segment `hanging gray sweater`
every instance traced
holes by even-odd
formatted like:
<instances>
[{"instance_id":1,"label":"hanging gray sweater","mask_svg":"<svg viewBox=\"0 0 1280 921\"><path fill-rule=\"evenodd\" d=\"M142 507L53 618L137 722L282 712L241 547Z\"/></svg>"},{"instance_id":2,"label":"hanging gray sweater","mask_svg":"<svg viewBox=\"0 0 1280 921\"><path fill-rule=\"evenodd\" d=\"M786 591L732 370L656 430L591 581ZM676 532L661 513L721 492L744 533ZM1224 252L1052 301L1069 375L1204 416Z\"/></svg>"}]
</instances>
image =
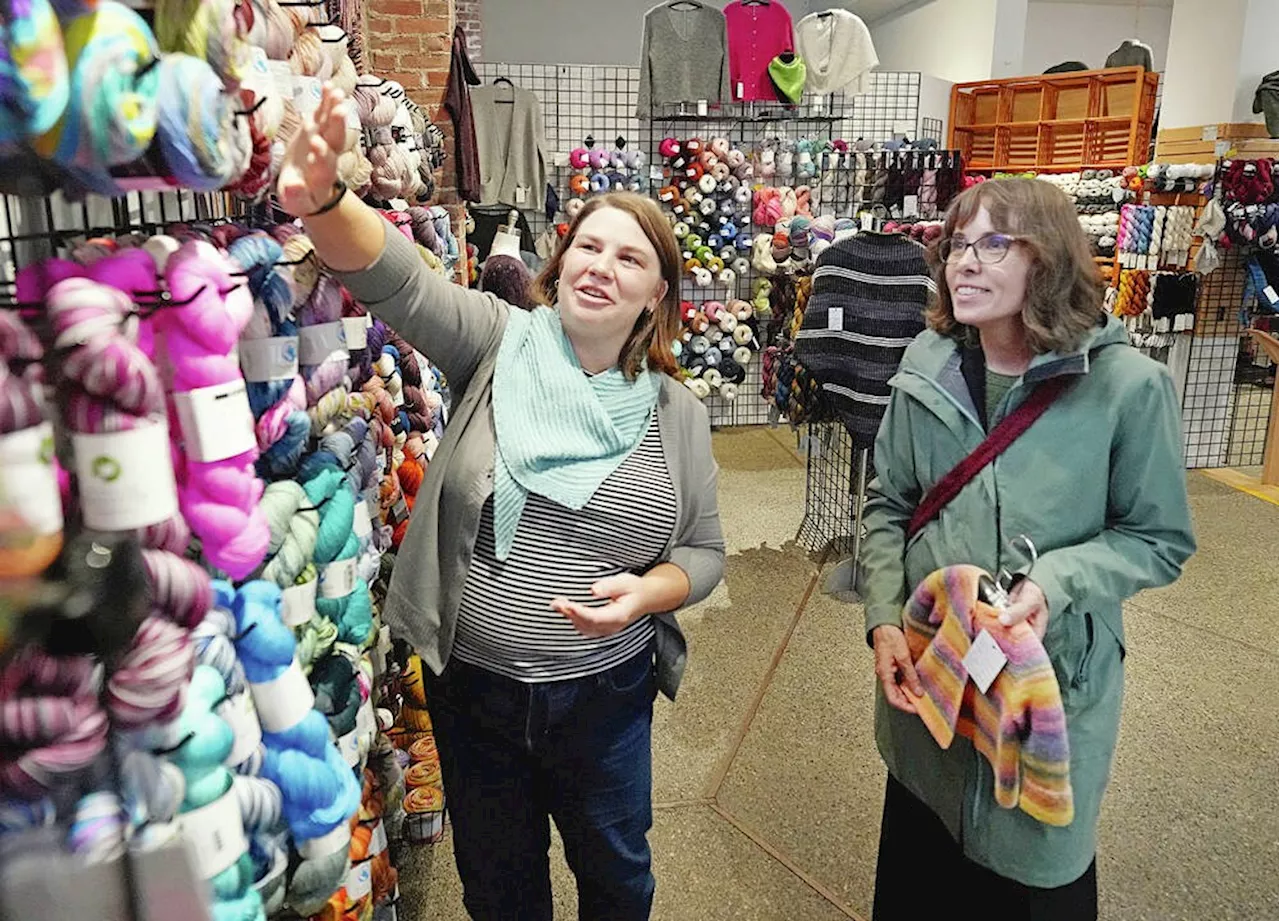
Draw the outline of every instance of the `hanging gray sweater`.
<instances>
[{"instance_id":1,"label":"hanging gray sweater","mask_svg":"<svg viewBox=\"0 0 1280 921\"><path fill-rule=\"evenodd\" d=\"M650 117L655 107L684 102L695 103L703 99L712 104L730 100L729 62L726 20L722 11L688 0L677 1L650 9L644 21L637 114L641 119Z\"/></svg>"},{"instance_id":2,"label":"hanging gray sweater","mask_svg":"<svg viewBox=\"0 0 1280 921\"><path fill-rule=\"evenodd\" d=\"M546 145L541 103L533 92L518 86L486 85L473 88L470 92L480 171L480 204L501 204L527 210L541 210L545 200L549 161Z\"/></svg>"}]
</instances>

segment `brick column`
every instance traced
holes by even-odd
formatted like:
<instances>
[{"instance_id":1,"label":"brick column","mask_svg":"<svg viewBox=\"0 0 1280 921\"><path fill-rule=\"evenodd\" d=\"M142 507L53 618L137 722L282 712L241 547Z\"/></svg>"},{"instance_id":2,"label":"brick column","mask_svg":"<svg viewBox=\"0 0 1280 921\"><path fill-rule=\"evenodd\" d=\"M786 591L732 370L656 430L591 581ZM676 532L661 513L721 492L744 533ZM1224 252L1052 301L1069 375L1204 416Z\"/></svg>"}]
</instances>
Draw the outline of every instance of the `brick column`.
<instances>
[{"instance_id":1,"label":"brick column","mask_svg":"<svg viewBox=\"0 0 1280 921\"><path fill-rule=\"evenodd\" d=\"M373 74L399 82L432 122L439 126L445 135L445 149L448 155L437 181L436 202L447 205L453 215L455 234L464 242L463 214L456 192L456 171L453 124L442 104L450 66L452 35L455 23L455 0L367 0L366 60Z\"/></svg>"},{"instance_id":2,"label":"brick column","mask_svg":"<svg viewBox=\"0 0 1280 921\"><path fill-rule=\"evenodd\" d=\"M457 23L463 26L467 37L468 52L472 63L479 63L482 59L482 0L455 0L455 13Z\"/></svg>"}]
</instances>

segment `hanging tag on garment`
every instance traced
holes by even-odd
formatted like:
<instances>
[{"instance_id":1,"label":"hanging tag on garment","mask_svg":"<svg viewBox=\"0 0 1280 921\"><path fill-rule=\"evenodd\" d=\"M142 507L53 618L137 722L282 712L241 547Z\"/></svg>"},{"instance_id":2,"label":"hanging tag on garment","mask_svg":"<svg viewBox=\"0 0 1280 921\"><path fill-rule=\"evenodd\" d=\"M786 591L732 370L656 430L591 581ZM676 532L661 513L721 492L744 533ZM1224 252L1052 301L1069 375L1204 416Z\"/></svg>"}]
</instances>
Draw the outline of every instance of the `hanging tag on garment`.
<instances>
[{"instance_id":1,"label":"hanging tag on garment","mask_svg":"<svg viewBox=\"0 0 1280 921\"><path fill-rule=\"evenodd\" d=\"M981 692L985 694L1008 660L987 630L983 629L978 633L962 661L970 677Z\"/></svg>"}]
</instances>

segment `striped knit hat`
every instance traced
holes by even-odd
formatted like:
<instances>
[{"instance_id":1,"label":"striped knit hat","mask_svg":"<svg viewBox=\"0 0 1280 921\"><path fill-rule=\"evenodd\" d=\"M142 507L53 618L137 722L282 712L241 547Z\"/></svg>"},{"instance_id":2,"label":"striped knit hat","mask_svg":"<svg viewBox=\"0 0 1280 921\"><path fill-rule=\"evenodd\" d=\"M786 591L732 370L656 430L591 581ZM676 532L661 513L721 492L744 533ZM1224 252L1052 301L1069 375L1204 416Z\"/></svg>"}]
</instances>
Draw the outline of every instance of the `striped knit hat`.
<instances>
[{"instance_id":1,"label":"striped knit hat","mask_svg":"<svg viewBox=\"0 0 1280 921\"><path fill-rule=\"evenodd\" d=\"M982 569L972 566L952 566L934 572L919 585L905 607L903 619L906 639L926 694L916 702L918 714L941 747L948 748L957 732L970 739L992 766L995 777L994 800L1005 809L1017 806L1039 821L1056 826L1070 825L1074 814L1069 772L1069 749L1065 715L1055 674L1039 638L1025 621L1009 627L1001 625L996 609L977 600ZM962 662L973 640L985 628L1009 661L983 695L971 681Z\"/></svg>"}]
</instances>

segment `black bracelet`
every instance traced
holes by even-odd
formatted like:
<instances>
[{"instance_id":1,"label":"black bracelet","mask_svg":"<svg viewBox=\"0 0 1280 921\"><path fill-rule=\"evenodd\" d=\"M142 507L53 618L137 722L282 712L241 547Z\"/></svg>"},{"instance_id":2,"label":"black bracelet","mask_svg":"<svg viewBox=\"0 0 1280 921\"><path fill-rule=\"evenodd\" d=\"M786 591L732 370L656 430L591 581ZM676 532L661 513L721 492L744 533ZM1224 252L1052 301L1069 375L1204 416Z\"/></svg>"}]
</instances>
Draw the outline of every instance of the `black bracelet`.
<instances>
[{"instance_id":1,"label":"black bracelet","mask_svg":"<svg viewBox=\"0 0 1280 921\"><path fill-rule=\"evenodd\" d=\"M318 209L310 214L304 216L304 218L312 218L326 213L337 207L349 189L341 179L336 179L333 187L334 193L331 199Z\"/></svg>"}]
</instances>

